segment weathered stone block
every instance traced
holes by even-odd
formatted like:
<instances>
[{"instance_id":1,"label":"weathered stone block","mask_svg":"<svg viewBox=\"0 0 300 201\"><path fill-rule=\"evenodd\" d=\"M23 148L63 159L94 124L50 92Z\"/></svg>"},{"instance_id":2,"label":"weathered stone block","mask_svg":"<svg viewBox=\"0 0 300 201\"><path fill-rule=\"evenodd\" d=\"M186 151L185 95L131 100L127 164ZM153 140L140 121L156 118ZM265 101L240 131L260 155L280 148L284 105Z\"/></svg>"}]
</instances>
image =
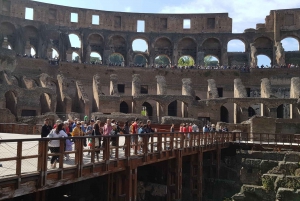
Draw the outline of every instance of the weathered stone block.
<instances>
[{"instance_id":1,"label":"weathered stone block","mask_svg":"<svg viewBox=\"0 0 300 201\"><path fill-rule=\"evenodd\" d=\"M278 176L279 175L273 174L264 174L262 177L262 185L264 188L265 189L268 191L274 191L274 184Z\"/></svg>"},{"instance_id":2,"label":"weathered stone block","mask_svg":"<svg viewBox=\"0 0 300 201\"><path fill-rule=\"evenodd\" d=\"M294 189L284 188L279 188L276 195L276 200L279 201L299 201L300 199L300 194L299 190L295 192Z\"/></svg>"},{"instance_id":3,"label":"weathered stone block","mask_svg":"<svg viewBox=\"0 0 300 201\"><path fill-rule=\"evenodd\" d=\"M300 177L292 176L285 176L282 175L278 176L274 184L275 189L279 189L280 187L285 188L296 189L300 189Z\"/></svg>"},{"instance_id":4,"label":"weathered stone block","mask_svg":"<svg viewBox=\"0 0 300 201\"><path fill-rule=\"evenodd\" d=\"M300 160L300 153L292 152L291 153L287 153L285 154L284 161L289 162L299 162Z\"/></svg>"},{"instance_id":5,"label":"weathered stone block","mask_svg":"<svg viewBox=\"0 0 300 201\"><path fill-rule=\"evenodd\" d=\"M264 174L268 172L270 170L277 166L278 166L278 162L276 161L274 161L262 160L260 165L261 173Z\"/></svg>"}]
</instances>

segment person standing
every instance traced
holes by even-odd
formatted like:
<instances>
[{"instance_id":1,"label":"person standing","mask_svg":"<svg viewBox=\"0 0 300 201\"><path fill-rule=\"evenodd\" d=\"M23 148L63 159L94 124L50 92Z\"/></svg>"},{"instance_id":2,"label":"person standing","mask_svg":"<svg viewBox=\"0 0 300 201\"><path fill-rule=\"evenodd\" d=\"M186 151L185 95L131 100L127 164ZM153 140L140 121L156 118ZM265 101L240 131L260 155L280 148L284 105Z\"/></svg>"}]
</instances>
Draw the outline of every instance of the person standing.
<instances>
[{"instance_id":1,"label":"person standing","mask_svg":"<svg viewBox=\"0 0 300 201\"><path fill-rule=\"evenodd\" d=\"M41 134L41 138L47 137L50 132L51 132L52 128L49 124L49 119L48 118L44 120L44 125L42 127Z\"/></svg>"},{"instance_id":2,"label":"person standing","mask_svg":"<svg viewBox=\"0 0 300 201\"><path fill-rule=\"evenodd\" d=\"M67 137L69 136L64 132L63 128L63 124L62 123L57 125L56 129L51 130L50 134L46 137L50 138L54 138ZM59 153L60 151L60 140L50 140L49 142L49 146L51 153ZM51 169L56 168L56 164L59 157L58 155L53 155L51 159Z\"/></svg>"}]
</instances>

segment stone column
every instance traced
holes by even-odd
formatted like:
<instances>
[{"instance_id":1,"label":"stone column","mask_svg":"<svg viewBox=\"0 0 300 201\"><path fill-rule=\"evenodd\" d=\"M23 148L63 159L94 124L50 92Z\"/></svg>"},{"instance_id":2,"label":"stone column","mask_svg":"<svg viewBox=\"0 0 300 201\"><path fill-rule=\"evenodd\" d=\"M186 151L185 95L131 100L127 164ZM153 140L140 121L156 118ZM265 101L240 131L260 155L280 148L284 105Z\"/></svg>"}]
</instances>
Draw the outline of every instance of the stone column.
<instances>
[{"instance_id":1,"label":"stone column","mask_svg":"<svg viewBox=\"0 0 300 201\"><path fill-rule=\"evenodd\" d=\"M116 74L111 74L110 77L110 95L119 95L117 84L118 80L118 75Z\"/></svg>"},{"instance_id":2,"label":"stone column","mask_svg":"<svg viewBox=\"0 0 300 201\"><path fill-rule=\"evenodd\" d=\"M195 97L195 92L192 87L191 85L192 83L191 78L183 78L182 81L182 95ZM189 104L186 112L185 109L185 104L183 101L182 103L181 109L182 113L181 112L182 116L183 117L189 117L190 113L189 110L191 110L191 107L189 107Z\"/></svg>"},{"instance_id":3,"label":"stone column","mask_svg":"<svg viewBox=\"0 0 300 201\"><path fill-rule=\"evenodd\" d=\"M133 75L132 76L132 96L136 96L140 95L141 85L141 81L140 76L139 74L135 74Z\"/></svg>"},{"instance_id":4,"label":"stone column","mask_svg":"<svg viewBox=\"0 0 300 201\"><path fill-rule=\"evenodd\" d=\"M265 78L261 79L261 98L270 98L271 96L271 84L269 79L268 78ZM268 109L262 102L261 105L261 116L268 116L270 115L268 111Z\"/></svg>"},{"instance_id":5,"label":"stone column","mask_svg":"<svg viewBox=\"0 0 300 201\"><path fill-rule=\"evenodd\" d=\"M300 99L300 77L293 77L291 80L290 94L290 98L295 98ZM300 103L298 100L298 104L290 104L290 117L291 119L295 119L300 118L300 112L299 114L300 108Z\"/></svg>"},{"instance_id":6,"label":"stone column","mask_svg":"<svg viewBox=\"0 0 300 201\"><path fill-rule=\"evenodd\" d=\"M72 50L68 50L66 53L67 57L66 55L66 60L70 62L72 62L72 55L73 51Z\"/></svg>"},{"instance_id":7,"label":"stone column","mask_svg":"<svg viewBox=\"0 0 300 201\"><path fill-rule=\"evenodd\" d=\"M204 52L199 52L201 51L197 52L196 65L203 65L204 67Z\"/></svg>"},{"instance_id":8,"label":"stone column","mask_svg":"<svg viewBox=\"0 0 300 201\"><path fill-rule=\"evenodd\" d=\"M157 95L166 95L167 93L167 89L166 80L164 76L158 75L156 76L157 82Z\"/></svg>"},{"instance_id":9,"label":"stone column","mask_svg":"<svg viewBox=\"0 0 300 201\"><path fill-rule=\"evenodd\" d=\"M211 79L207 80L208 84L207 99L212 99L219 98L218 91L216 85L216 83L214 79Z\"/></svg>"},{"instance_id":10,"label":"stone column","mask_svg":"<svg viewBox=\"0 0 300 201\"><path fill-rule=\"evenodd\" d=\"M27 42L26 40L25 51L26 56L27 55L31 55L31 47L29 39Z\"/></svg>"},{"instance_id":11,"label":"stone column","mask_svg":"<svg viewBox=\"0 0 300 201\"><path fill-rule=\"evenodd\" d=\"M8 42L8 38L6 37L5 36L2 44L2 48L4 48L8 49L9 43Z\"/></svg>"},{"instance_id":12,"label":"stone column","mask_svg":"<svg viewBox=\"0 0 300 201\"><path fill-rule=\"evenodd\" d=\"M248 108L243 107L239 107L235 102L234 105L234 123L239 123L244 120L248 119ZM236 78L238 79L234 79L234 98L247 98L247 93L245 88L240 78Z\"/></svg>"}]
</instances>

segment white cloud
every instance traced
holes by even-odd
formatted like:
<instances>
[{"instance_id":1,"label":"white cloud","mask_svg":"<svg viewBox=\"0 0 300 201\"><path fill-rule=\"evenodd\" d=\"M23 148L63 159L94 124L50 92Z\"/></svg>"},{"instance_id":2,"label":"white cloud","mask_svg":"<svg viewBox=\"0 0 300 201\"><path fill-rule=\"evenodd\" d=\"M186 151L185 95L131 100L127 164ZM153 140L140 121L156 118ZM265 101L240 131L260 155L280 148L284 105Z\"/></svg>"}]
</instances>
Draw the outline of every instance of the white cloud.
<instances>
[{"instance_id":1,"label":"white cloud","mask_svg":"<svg viewBox=\"0 0 300 201\"><path fill-rule=\"evenodd\" d=\"M300 1L294 1L272 0L229 0L225 1L213 0L193 0L189 3L185 2L180 5L172 6L174 5L162 7L161 13L222 13L227 12L233 20L233 32L237 32L241 33L248 28L256 28L256 23L265 23L265 17L270 14L270 10L287 9L300 7Z\"/></svg>"}]
</instances>

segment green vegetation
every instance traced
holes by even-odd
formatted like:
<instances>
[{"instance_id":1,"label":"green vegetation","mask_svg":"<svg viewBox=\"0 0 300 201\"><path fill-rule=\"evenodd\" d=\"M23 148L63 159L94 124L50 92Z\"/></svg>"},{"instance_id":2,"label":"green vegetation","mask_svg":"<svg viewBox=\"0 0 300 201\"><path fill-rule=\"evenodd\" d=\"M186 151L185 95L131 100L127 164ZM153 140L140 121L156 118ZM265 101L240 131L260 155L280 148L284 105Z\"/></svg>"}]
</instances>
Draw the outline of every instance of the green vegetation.
<instances>
[{"instance_id":1,"label":"green vegetation","mask_svg":"<svg viewBox=\"0 0 300 201\"><path fill-rule=\"evenodd\" d=\"M274 184L277 177L272 175L263 175L262 178L262 184L265 190L266 189L268 191L274 190Z\"/></svg>"},{"instance_id":2,"label":"green vegetation","mask_svg":"<svg viewBox=\"0 0 300 201\"><path fill-rule=\"evenodd\" d=\"M205 66L217 66L219 62L216 60L212 60L213 58L213 56L207 56L204 58L204 62Z\"/></svg>"},{"instance_id":3,"label":"green vegetation","mask_svg":"<svg viewBox=\"0 0 300 201\"><path fill-rule=\"evenodd\" d=\"M90 62L100 62L100 60L101 62L100 57L90 57Z\"/></svg>"},{"instance_id":4,"label":"green vegetation","mask_svg":"<svg viewBox=\"0 0 300 201\"><path fill-rule=\"evenodd\" d=\"M193 66L195 64L193 58L192 58L189 56L185 56L181 57L178 61L178 66Z\"/></svg>"},{"instance_id":5,"label":"green vegetation","mask_svg":"<svg viewBox=\"0 0 300 201\"><path fill-rule=\"evenodd\" d=\"M170 63L170 61L168 57L164 56L159 56L155 58L155 64L158 65L169 65Z\"/></svg>"},{"instance_id":6,"label":"green vegetation","mask_svg":"<svg viewBox=\"0 0 300 201\"><path fill-rule=\"evenodd\" d=\"M124 60L122 55L120 54L113 54L111 55L110 55L109 59L110 63L112 63L121 64Z\"/></svg>"},{"instance_id":7,"label":"green vegetation","mask_svg":"<svg viewBox=\"0 0 300 201\"><path fill-rule=\"evenodd\" d=\"M136 55L138 56L135 56L134 60L134 64L143 65L145 66L147 63L147 61L145 57L141 55Z\"/></svg>"}]
</instances>

